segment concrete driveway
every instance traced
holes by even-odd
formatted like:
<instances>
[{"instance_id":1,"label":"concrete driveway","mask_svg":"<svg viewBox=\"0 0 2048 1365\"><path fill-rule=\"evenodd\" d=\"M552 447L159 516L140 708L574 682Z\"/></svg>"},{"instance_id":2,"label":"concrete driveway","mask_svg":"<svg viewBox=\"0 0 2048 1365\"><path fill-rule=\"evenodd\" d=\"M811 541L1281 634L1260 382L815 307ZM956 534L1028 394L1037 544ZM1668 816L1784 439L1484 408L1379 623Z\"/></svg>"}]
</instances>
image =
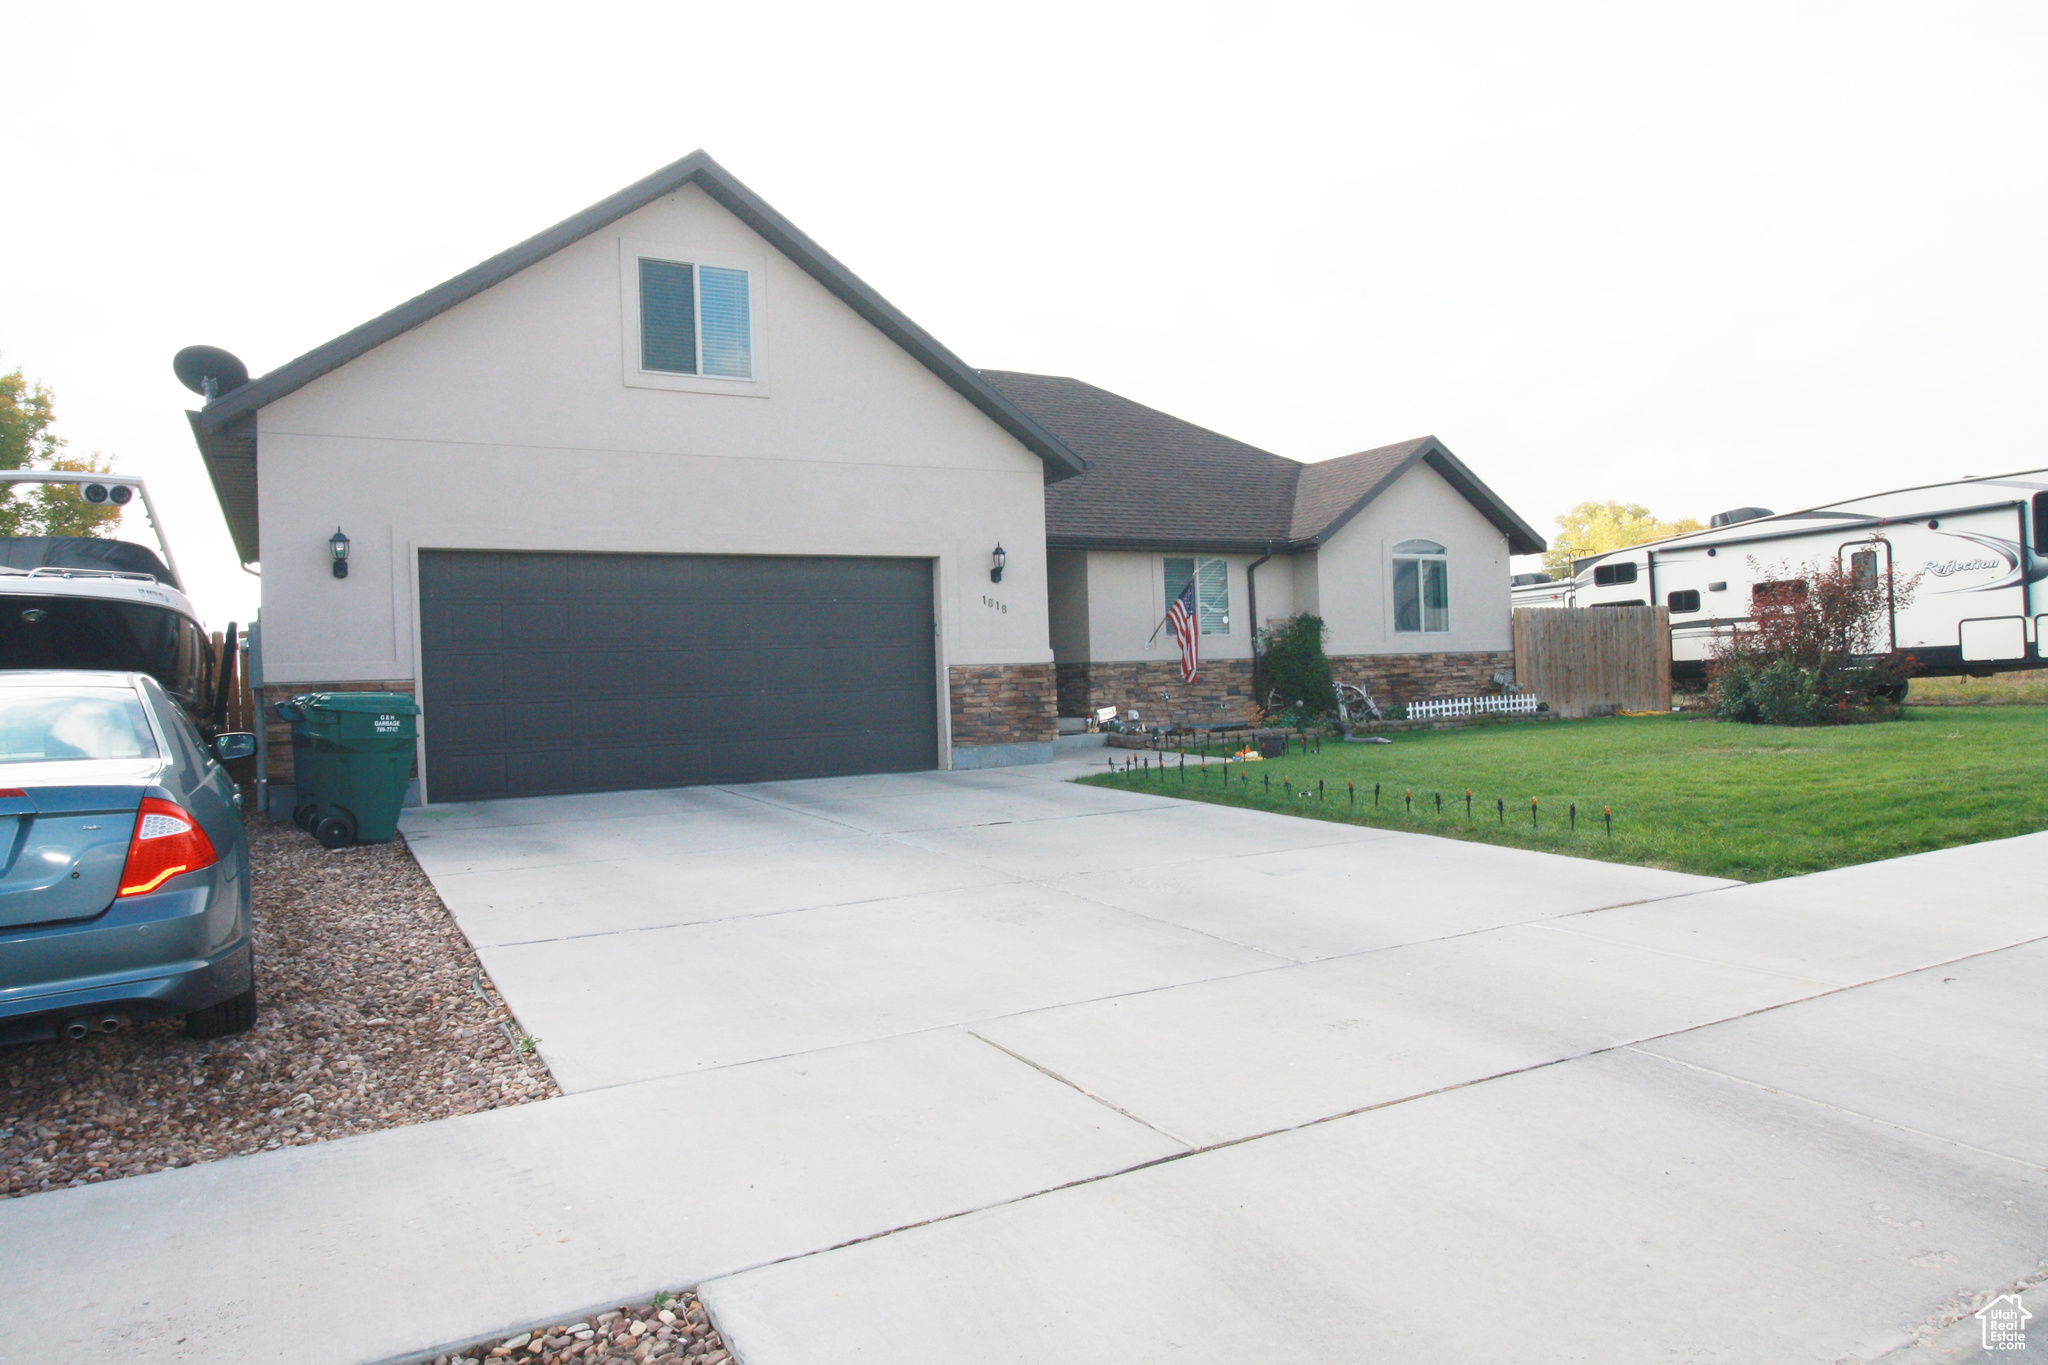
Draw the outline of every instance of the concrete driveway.
<instances>
[{"instance_id":1,"label":"concrete driveway","mask_svg":"<svg viewBox=\"0 0 2048 1365\"><path fill-rule=\"evenodd\" d=\"M966 1024L998 1046L1047 1064L1057 1036L1099 1037L1107 1019L1163 1009L1188 1015L1153 1026L1177 1035L1195 1019L1219 1020L1217 1045L1264 1072L1260 1056L1281 1040L1225 1023L1248 1009L1278 1028L1277 1008L1311 1036L1324 1028L1322 1001L1375 998L1393 1019L1410 1012L1374 985L1387 949L1443 941L1399 958L1398 976L1431 973L1451 1005L1488 954L1535 958L1602 994L1615 976L1666 1031L1730 1001L1776 1001L1781 987L1769 976L1724 970L1678 991L1669 956L1617 946L1580 965L1577 942L1515 926L1731 884L1075 785L1074 764L450 805L407 813L409 844L566 1091L581 1091ZM1297 1116L1240 1099L1232 1123L1272 1126L1326 1115L1316 1098ZM1476 1045L1518 1002L1494 1000L1487 1025L1465 1025ZM1647 1023L1610 998L1624 1032ZM1143 1051L1117 1050L1134 1067L1152 1069ZM1319 1048L1350 1057L1357 1037ZM1525 1035L1507 1060L1532 1055Z\"/></svg>"},{"instance_id":2,"label":"concrete driveway","mask_svg":"<svg viewBox=\"0 0 2048 1365\"><path fill-rule=\"evenodd\" d=\"M2048 1264L2048 1074L2040 1053L2048 954L2048 834L1754 887L1076 786L1062 766L436 807L407 815L413 848L567 1090L564 1099L1 1203L0 1360L112 1355L139 1360L391 1361L699 1282L744 1365L1118 1361L1909 1361L1967 1359L1969 1307Z\"/></svg>"}]
</instances>

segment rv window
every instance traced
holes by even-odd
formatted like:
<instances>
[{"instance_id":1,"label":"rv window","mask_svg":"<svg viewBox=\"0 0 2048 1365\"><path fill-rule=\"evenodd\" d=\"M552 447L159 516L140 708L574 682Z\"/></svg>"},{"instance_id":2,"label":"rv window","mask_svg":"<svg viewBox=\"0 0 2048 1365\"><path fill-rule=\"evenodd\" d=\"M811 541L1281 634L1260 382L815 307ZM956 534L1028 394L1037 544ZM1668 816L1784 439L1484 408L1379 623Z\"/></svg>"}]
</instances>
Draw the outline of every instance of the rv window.
<instances>
[{"instance_id":1,"label":"rv window","mask_svg":"<svg viewBox=\"0 0 2048 1365\"><path fill-rule=\"evenodd\" d=\"M2038 552L2048 551L2048 491L2035 494L2033 501L2033 547Z\"/></svg>"},{"instance_id":2,"label":"rv window","mask_svg":"<svg viewBox=\"0 0 2048 1365\"><path fill-rule=\"evenodd\" d=\"M1754 605L1790 605L1807 597L1807 585L1804 579L1761 582L1752 585L1751 594Z\"/></svg>"},{"instance_id":3,"label":"rv window","mask_svg":"<svg viewBox=\"0 0 2048 1365\"><path fill-rule=\"evenodd\" d=\"M1874 586L1878 580L1878 556L1874 549L1853 551L1850 558L1852 580L1860 587Z\"/></svg>"},{"instance_id":4,"label":"rv window","mask_svg":"<svg viewBox=\"0 0 2048 1365\"><path fill-rule=\"evenodd\" d=\"M1670 611L1675 614L1691 613L1699 611L1701 606L1701 596L1698 590L1680 590L1669 593L1667 597L1667 605Z\"/></svg>"},{"instance_id":5,"label":"rv window","mask_svg":"<svg viewBox=\"0 0 2048 1365\"><path fill-rule=\"evenodd\" d=\"M1607 586L1637 582L1638 568L1634 562L1623 562L1614 564L1596 566L1594 572L1594 581L1596 586Z\"/></svg>"}]
</instances>

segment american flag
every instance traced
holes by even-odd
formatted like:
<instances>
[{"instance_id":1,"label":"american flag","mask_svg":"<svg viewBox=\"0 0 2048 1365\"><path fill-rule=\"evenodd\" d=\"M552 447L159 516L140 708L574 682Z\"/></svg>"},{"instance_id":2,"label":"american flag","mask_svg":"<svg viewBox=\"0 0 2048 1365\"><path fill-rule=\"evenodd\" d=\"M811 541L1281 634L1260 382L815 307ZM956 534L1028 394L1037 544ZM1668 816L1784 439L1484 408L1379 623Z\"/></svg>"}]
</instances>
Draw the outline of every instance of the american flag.
<instances>
[{"instance_id":1,"label":"american flag","mask_svg":"<svg viewBox=\"0 0 2048 1365\"><path fill-rule=\"evenodd\" d=\"M1192 684L1198 680L1199 661L1198 628L1195 581L1192 577L1168 609L1168 621L1179 645L1181 668L1184 682Z\"/></svg>"}]
</instances>

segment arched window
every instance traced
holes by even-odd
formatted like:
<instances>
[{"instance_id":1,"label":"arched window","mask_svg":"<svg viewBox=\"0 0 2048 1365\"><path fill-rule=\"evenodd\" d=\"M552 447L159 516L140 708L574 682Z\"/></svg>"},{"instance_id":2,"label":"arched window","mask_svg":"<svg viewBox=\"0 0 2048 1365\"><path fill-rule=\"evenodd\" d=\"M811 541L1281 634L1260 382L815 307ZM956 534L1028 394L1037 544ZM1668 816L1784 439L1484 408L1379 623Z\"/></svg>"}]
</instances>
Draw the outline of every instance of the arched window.
<instances>
[{"instance_id":1,"label":"arched window","mask_svg":"<svg viewBox=\"0 0 2048 1365\"><path fill-rule=\"evenodd\" d=\"M1403 633L1442 633L1450 630L1446 547L1434 541L1415 539L1397 543L1392 552L1395 631Z\"/></svg>"}]
</instances>

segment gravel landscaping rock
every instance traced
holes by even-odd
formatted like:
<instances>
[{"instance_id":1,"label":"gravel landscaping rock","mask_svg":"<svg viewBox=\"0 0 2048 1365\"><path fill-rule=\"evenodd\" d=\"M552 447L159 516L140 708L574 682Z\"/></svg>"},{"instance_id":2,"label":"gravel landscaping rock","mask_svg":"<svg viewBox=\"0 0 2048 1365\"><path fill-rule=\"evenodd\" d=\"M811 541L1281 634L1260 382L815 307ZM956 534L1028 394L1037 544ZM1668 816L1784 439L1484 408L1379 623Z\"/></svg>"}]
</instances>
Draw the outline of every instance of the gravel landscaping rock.
<instances>
[{"instance_id":1,"label":"gravel landscaping rock","mask_svg":"<svg viewBox=\"0 0 2048 1365\"><path fill-rule=\"evenodd\" d=\"M622 1308L504 1338L477 1343L460 1352L435 1357L432 1365L491 1365L499 1360L554 1365L723 1365L731 1358L707 1312L692 1292L679 1296L661 1295L652 1303Z\"/></svg>"},{"instance_id":2,"label":"gravel landscaping rock","mask_svg":"<svg viewBox=\"0 0 2048 1365\"><path fill-rule=\"evenodd\" d=\"M539 1057L514 1046L518 1031L452 919L402 841L328 851L294 828L251 817L250 831L259 1016L251 1032L205 1042L183 1038L177 1018L134 1025L117 1034L0 1048L0 1196L20 1195L527 1102L559 1093Z\"/></svg>"}]
</instances>

